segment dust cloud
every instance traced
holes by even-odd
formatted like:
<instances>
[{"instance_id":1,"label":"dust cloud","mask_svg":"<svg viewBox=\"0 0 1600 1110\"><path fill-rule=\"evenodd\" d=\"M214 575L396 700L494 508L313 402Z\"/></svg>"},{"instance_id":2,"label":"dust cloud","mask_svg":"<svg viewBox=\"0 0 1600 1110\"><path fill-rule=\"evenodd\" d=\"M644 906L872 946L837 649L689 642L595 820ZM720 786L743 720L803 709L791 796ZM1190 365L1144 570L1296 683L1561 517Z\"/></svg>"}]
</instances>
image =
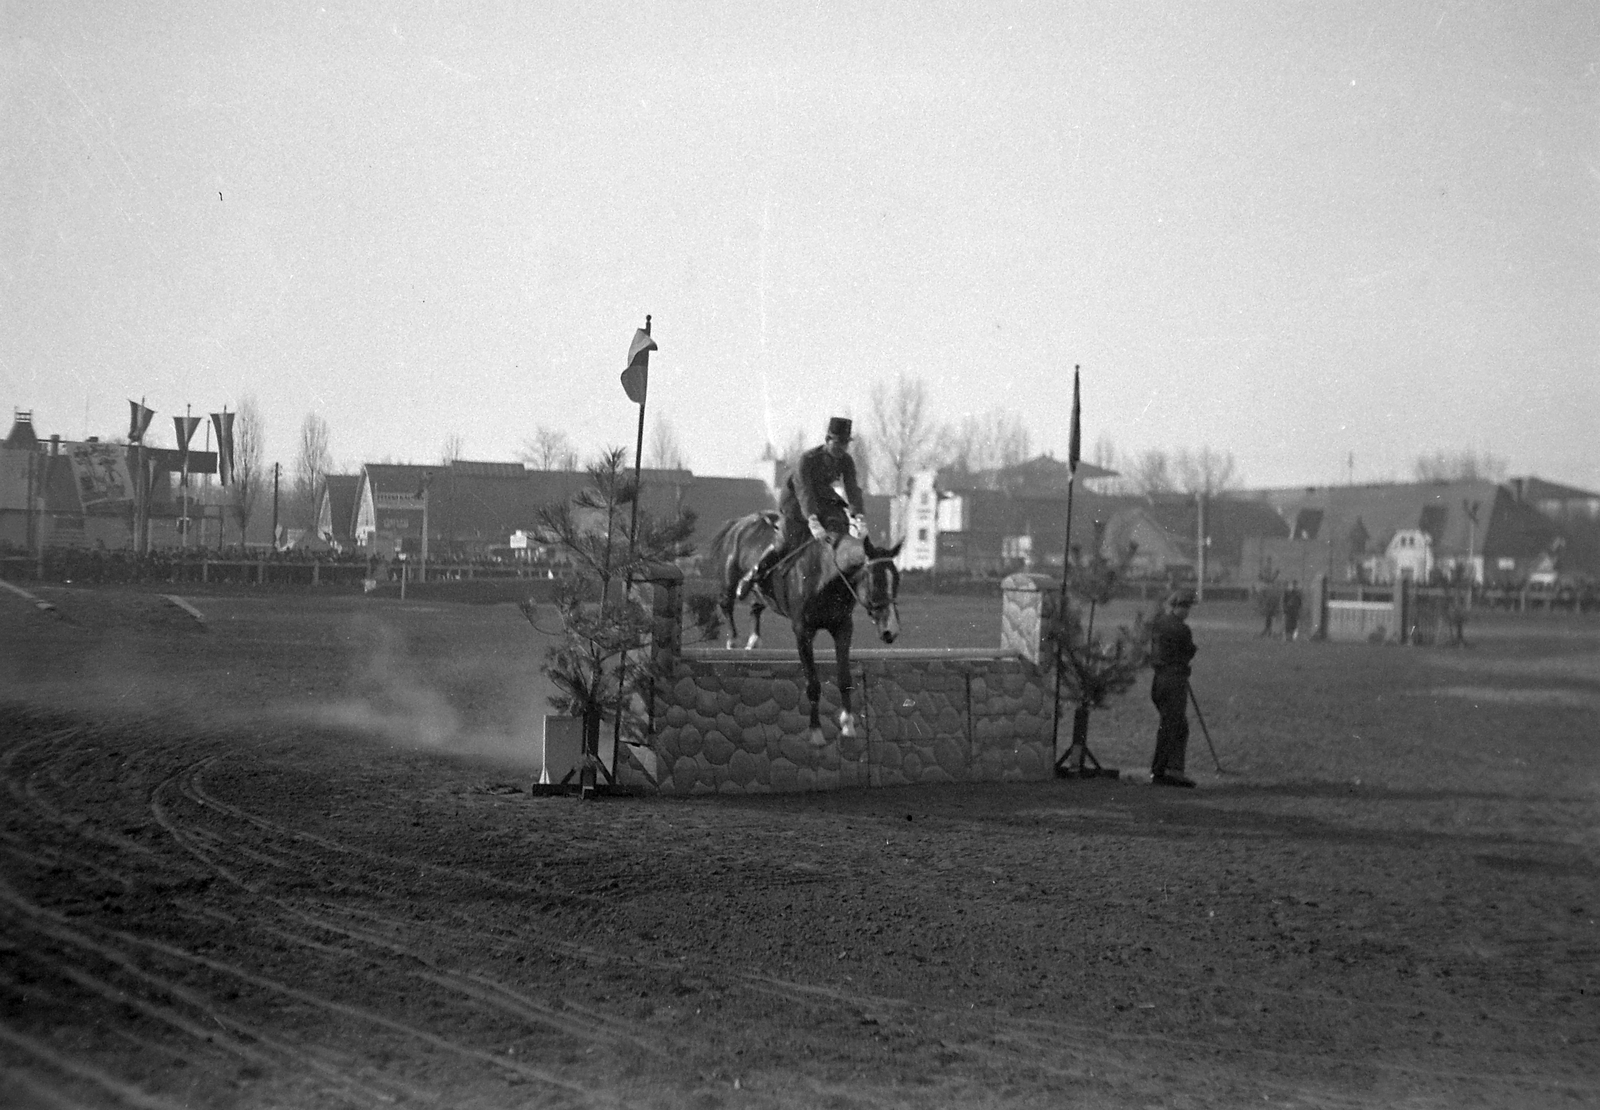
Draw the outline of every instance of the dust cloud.
<instances>
[{"instance_id":1,"label":"dust cloud","mask_svg":"<svg viewBox=\"0 0 1600 1110\"><path fill-rule=\"evenodd\" d=\"M516 666L508 665L496 655L468 655L430 661L412 653L402 633L387 624L363 621L362 636L368 647L352 661L351 695L318 704L279 707L290 716L319 728L356 732L394 746L507 761L537 773L542 767L541 745L543 717L552 711L547 700L554 687L526 661L543 653L519 652Z\"/></svg>"}]
</instances>

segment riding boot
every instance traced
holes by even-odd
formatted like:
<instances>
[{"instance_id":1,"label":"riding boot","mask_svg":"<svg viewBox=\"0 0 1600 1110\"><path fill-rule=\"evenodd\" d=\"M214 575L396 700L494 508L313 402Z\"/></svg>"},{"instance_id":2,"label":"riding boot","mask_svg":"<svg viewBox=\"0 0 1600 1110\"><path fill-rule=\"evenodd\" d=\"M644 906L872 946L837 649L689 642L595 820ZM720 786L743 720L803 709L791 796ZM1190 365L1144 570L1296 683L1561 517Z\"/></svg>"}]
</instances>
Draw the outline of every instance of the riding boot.
<instances>
[{"instance_id":1,"label":"riding boot","mask_svg":"<svg viewBox=\"0 0 1600 1110\"><path fill-rule=\"evenodd\" d=\"M746 598L757 582L764 578L778 561L782 552L776 544L769 547L762 555L755 566L743 576L736 589L736 597L741 600Z\"/></svg>"}]
</instances>

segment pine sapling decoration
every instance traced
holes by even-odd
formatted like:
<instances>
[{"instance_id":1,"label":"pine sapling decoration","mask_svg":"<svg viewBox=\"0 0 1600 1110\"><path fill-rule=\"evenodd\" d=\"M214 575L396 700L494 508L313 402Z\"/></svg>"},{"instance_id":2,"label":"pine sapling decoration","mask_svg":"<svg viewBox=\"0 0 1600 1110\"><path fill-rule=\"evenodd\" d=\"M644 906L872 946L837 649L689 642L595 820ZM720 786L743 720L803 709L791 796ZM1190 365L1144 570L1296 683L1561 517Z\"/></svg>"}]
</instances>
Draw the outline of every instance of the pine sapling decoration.
<instances>
[{"instance_id":1,"label":"pine sapling decoration","mask_svg":"<svg viewBox=\"0 0 1600 1110\"><path fill-rule=\"evenodd\" d=\"M548 699L553 709L583 721L582 780L587 787L600 771L599 748L602 725L609 721L632 740L643 741L648 724L639 706L650 679L654 621L652 611L630 586L645 579L650 566L689 556L695 515L685 510L671 520L657 521L644 512L633 513L640 488L625 466L626 450L613 447L587 468L591 484L563 503L546 506L538 512L538 539L565 552L575 573L558 587L555 604L560 623L559 640L549 649L543 669L558 691ZM537 627L533 602L522 603L523 615ZM636 520L630 537L630 519Z\"/></svg>"},{"instance_id":2,"label":"pine sapling decoration","mask_svg":"<svg viewBox=\"0 0 1600 1110\"><path fill-rule=\"evenodd\" d=\"M1137 546L1131 543L1115 563L1098 553L1090 559L1075 558L1067 569L1066 589L1068 604L1048 631L1060 679L1062 702L1074 704L1072 743L1057 764L1058 774L1098 775L1102 769L1087 748L1089 715L1092 710L1105 707L1112 696L1127 692L1149 661L1149 632L1142 612L1135 615L1132 625L1121 625L1110 636L1094 629L1097 610L1112 600L1134 557Z\"/></svg>"}]
</instances>

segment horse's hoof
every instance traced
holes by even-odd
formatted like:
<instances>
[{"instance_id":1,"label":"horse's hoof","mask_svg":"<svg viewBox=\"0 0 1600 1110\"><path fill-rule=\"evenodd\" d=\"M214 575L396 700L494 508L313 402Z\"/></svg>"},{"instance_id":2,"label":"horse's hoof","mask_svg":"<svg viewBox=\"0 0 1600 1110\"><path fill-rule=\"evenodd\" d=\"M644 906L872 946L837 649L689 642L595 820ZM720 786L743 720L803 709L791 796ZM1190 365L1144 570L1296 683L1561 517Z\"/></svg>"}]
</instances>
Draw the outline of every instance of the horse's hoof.
<instances>
[{"instance_id":1,"label":"horse's hoof","mask_svg":"<svg viewBox=\"0 0 1600 1110\"><path fill-rule=\"evenodd\" d=\"M809 741L813 747L820 748L826 746L826 739L822 729L818 727L809 730L808 737Z\"/></svg>"},{"instance_id":2,"label":"horse's hoof","mask_svg":"<svg viewBox=\"0 0 1600 1110\"><path fill-rule=\"evenodd\" d=\"M725 648L729 650L734 650L737 646L736 640L732 637L730 637L725 640Z\"/></svg>"},{"instance_id":3,"label":"horse's hoof","mask_svg":"<svg viewBox=\"0 0 1600 1110\"><path fill-rule=\"evenodd\" d=\"M759 647L760 643L760 636L752 635L747 642L745 646L747 650L753 650Z\"/></svg>"},{"instance_id":4,"label":"horse's hoof","mask_svg":"<svg viewBox=\"0 0 1600 1110\"><path fill-rule=\"evenodd\" d=\"M840 712L840 731L842 736L848 738L854 738L857 736L856 717L852 714Z\"/></svg>"}]
</instances>

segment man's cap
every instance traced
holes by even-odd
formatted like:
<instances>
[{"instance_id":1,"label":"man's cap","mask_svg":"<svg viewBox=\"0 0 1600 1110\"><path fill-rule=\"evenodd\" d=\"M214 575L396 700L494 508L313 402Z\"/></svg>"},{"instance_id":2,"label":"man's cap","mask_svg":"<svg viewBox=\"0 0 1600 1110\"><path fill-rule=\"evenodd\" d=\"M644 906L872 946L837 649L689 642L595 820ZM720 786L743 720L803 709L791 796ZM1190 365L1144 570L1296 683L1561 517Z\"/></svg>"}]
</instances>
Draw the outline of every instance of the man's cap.
<instances>
[{"instance_id":1,"label":"man's cap","mask_svg":"<svg viewBox=\"0 0 1600 1110\"><path fill-rule=\"evenodd\" d=\"M848 418L835 417L830 419L827 430L827 436L841 440L849 440L852 436L852 421Z\"/></svg>"},{"instance_id":2,"label":"man's cap","mask_svg":"<svg viewBox=\"0 0 1600 1110\"><path fill-rule=\"evenodd\" d=\"M1168 607L1193 606L1196 601L1196 591L1189 588L1180 588L1172 592L1167 599Z\"/></svg>"}]
</instances>

